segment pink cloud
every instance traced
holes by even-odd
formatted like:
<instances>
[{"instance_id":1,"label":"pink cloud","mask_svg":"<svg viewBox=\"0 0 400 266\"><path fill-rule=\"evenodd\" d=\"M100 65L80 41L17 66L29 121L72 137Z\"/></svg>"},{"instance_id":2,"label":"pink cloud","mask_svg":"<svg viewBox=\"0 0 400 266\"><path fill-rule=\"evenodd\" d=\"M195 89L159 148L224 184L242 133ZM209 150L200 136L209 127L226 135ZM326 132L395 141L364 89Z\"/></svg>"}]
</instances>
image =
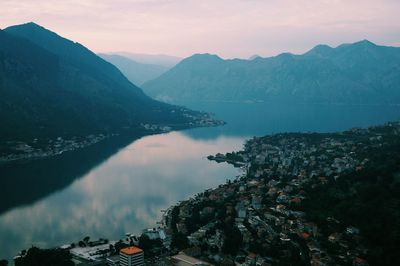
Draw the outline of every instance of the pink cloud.
<instances>
[{"instance_id":1,"label":"pink cloud","mask_svg":"<svg viewBox=\"0 0 400 266\"><path fill-rule=\"evenodd\" d=\"M263 0L206 0L202 1L188 0L84 0L39 0L35 1L23 0L2 0L2 7L0 11L0 27L32 21L36 22L69 38L82 43L97 52L118 51L149 53L161 53L186 56L199 52L216 53L225 57L247 57L253 54L272 55L285 51L300 53L319 43L326 43L334 46L341 43L367 39L381 44L398 45L400 38L400 18L397 13L400 8L400 2L391 0L374 1L370 0Z\"/></svg>"}]
</instances>

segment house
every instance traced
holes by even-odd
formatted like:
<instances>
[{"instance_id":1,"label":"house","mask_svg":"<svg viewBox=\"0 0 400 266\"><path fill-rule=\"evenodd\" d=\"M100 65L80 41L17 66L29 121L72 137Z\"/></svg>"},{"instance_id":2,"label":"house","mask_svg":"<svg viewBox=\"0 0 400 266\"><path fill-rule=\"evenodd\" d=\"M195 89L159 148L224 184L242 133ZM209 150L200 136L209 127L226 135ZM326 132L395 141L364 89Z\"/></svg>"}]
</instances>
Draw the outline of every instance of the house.
<instances>
[{"instance_id":1,"label":"house","mask_svg":"<svg viewBox=\"0 0 400 266\"><path fill-rule=\"evenodd\" d=\"M257 258L257 254L253 253L249 253L247 257L246 256L245 265L250 265L248 266L255 265L256 265Z\"/></svg>"},{"instance_id":2,"label":"house","mask_svg":"<svg viewBox=\"0 0 400 266\"><path fill-rule=\"evenodd\" d=\"M350 226L346 228L346 233L350 235L358 235L360 232L358 228L351 226Z\"/></svg>"},{"instance_id":3,"label":"house","mask_svg":"<svg viewBox=\"0 0 400 266\"><path fill-rule=\"evenodd\" d=\"M337 233L334 233L330 235L329 234L328 241L330 241L331 243L335 243L338 242L341 238L342 234L335 232Z\"/></svg>"},{"instance_id":4,"label":"house","mask_svg":"<svg viewBox=\"0 0 400 266\"><path fill-rule=\"evenodd\" d=\"M244 202L240 201L242 202L237 203L235 207L235 208L237 215L238 218L243 218L243 219L247 217L247 208L245 206Z\"/></svg>"}]
</instances>

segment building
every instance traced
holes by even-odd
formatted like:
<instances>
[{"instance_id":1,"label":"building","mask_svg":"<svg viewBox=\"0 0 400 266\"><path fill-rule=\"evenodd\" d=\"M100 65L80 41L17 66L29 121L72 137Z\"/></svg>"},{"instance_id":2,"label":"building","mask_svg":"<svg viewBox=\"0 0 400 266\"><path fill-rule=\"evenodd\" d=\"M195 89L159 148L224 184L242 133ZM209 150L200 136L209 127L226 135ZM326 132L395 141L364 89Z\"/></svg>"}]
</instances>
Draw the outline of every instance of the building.
<instances>
[{"instance_id":1,"label":"building","mask_svg":"<svg viewBox=\"0 0 400 266\"><path fill-rule=\"evenodd\" d=\"M144 254L143 250L137 247L133 246L125 248L124 248L120 250L120 258L119 263L120 261L120 266L136 266L145 265L144 262Z\"/></svg>"},{"instance_id":2,"label":"building","mask_svg":"<svg viewBox=\"0 0 400 266\"><path fill-rule=\"evenodd\" d=\"M113 256L109 257L106 259L107 265L112 266L118 266L120 265L119 261L120 259L118 255Z\"/></svg>"},{"instance_id":3,"label":"building","mask_svg":"<svg viewBox=\"0 0 400 266\"><path fill-rule=\"evenodd\" d=\"M171 256L171 261L172 265L177 266L191 266L195 265L200 266L200 265L207 266L212 266L212 264L210 264L195 258L187 255L181 252L179 254L172 257Z\"/></svg>"},{"instance_id":4,"label":"building","mask_svg":"<svg viewBox=\"0 0 400 266\"><path fill-rule=\"evenodd\" d=\"M152 229L147 229L143 230L143 234L147 235L151 241L152 240L161 239L163 242L166 238L166 235L164 231L164 229L160 228L150 228Z\"/></svg>"}]
</instances>

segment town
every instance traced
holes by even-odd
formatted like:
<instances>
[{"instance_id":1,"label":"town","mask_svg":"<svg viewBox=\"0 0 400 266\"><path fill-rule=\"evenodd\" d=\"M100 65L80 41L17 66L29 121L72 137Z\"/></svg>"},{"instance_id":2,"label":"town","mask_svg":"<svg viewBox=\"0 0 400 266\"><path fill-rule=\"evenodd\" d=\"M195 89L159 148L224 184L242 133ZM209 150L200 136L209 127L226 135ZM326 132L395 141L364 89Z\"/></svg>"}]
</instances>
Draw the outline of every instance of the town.
<instances>
[{"instance_id":1,"label":"town","mask_svg":"<svg viewBox=\"0 0 400 266\"><path fill-rule=\"evenodd\" d=\"M124 128L120 132L108 133L104 133L74 136L62 136L50 137L34 138L30 140L10 140L0 144L0 164L32 160L46 158L56 156L68 152L88 147L105 140L125 134L132 135L132 130L136 135L134 136L139 136L170 132L175 129L202 127L211 127L225 124L223 121L214 119L209 113L203 112L198 112L194 113L183 107L178 109L189 122L181 124L154 124L142 123L136 127L128 128L130 127ZM175 113L175 110L170 111Z\"/></svg>"},{"instance_id":2,"label":"town","mask_svg":"<svg viewBox=\"0 0 400 266\"><path fill-rule=\"evenodd\" d=\"M92 134L91 135L80 137L75 136L69 139L65 139L61 136L54 139L42 139L34 138L31 142L21 141L9 141L6 143L6 147L3 147L3 151L0 155L0 163L6 163L24 160L29 160L50 157L62 154L62 153L75 150L84 148L92 145L104 140L104 139L117 135L115 134L111 134L107 135L103 134L96 135Z\"/></svg>"},{"instance_id":3,"label":"town","mask_svg":"<svg viewBox=\"0 0 400 266\"><path fill-rule=\"evenodd\" d=\"M181 248L187 248L186 253L219 265L294 265L332 265L367 265L368 252L360 229L352 224L347 224L338 217L329 216L316 218L309 210L314 203L312 193L317 190L323 190L355 173L362 173L371 163L370 153L385 153L385 149L398 142L400 131L400 124L396 122L381 127L357 128L344 132L332 134L300 133L280 134L248 140L243 151L229 153L225 155L219 154L208 158L220 162L224 161L243 168L245 173L242 177L201 193L171 209L165 219L167 231L172 234L172 239L182 239L179 244Z\"/></svg>"}]
</instances>

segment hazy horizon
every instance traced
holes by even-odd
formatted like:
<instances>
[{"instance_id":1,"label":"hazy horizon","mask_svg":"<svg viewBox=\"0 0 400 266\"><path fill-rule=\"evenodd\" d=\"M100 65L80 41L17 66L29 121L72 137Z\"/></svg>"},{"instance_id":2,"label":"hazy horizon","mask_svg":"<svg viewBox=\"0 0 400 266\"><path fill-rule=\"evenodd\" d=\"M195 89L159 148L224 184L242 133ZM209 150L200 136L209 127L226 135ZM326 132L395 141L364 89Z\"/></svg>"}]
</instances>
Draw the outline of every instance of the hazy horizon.
<instances>
[{"instance_id":1,"label":"hazy horizon","mask_svg":"<svg viewBox=\"0 0 400 266\"><path fill-rule=\"evenodd\" d=\"M379 46L398 47L400 46L394 45L387 45L379 43L373 42L371 40L365 39L361 39L359 40L355 40L351 42L343 43L341 43L337 45L331 45L324 43L315 44L314 46L307 48L303 51L295 53L295 52L290 51L286 51L278 52L274 54L263 56L259 54L252 54L251 56L245 57L239 57L235 56L229 57L225 57L218 54L208 53L209 52L200 53L196 52L187 56L188 57L181 57L177 55L170 54L154 53L155 54L147 53L134 52L120 51L98 52L97 54L113 55L118 55L129 58L129 54L133 55L137 55L142 56L140 55L149 56L163 56L179 58L182 60L193 55L198 54L211 54L216 55L224 59L248 59L251 57L256 56L260 56L265 58L268 57L272 57L277 56L283 53L289 53L297 55L301 55L315 48L315 46L320 45L327 45L332 48L335 48L341 45L352 44L359 42L365 41L369 41Z\"/></svg>"},{"instance_id":2,"label":"hazy horizon","mask_svg":"<svg viewBox=\"0 0 400 266\"><path fill-rule=\"evenodd\" d=\"M195 1L163 0L117 0L113 1L101 0L89 0L85 1L73 0L43 0L33 1L23 0L19 1L3 0L0 12L0 28L32 21L45 27L65 37L80 43L97 53L107 53L124 52L146 54L160 54L181 57L186 57L196 53L207 53L216 54L224 58L248 58L256 54L263 57L272 56L285 52L300 54L319 44L326 44L333 47L343 43L351 43L365 39L381 45L400 46L400 18L397 14L400 9L400 2L391 0L377 1L368 0L364 1L356 0L351 1L333 0L308 1L304 0L295 1L285 0L280 1L242 0Z\"/></svg>"}]
</instances>

